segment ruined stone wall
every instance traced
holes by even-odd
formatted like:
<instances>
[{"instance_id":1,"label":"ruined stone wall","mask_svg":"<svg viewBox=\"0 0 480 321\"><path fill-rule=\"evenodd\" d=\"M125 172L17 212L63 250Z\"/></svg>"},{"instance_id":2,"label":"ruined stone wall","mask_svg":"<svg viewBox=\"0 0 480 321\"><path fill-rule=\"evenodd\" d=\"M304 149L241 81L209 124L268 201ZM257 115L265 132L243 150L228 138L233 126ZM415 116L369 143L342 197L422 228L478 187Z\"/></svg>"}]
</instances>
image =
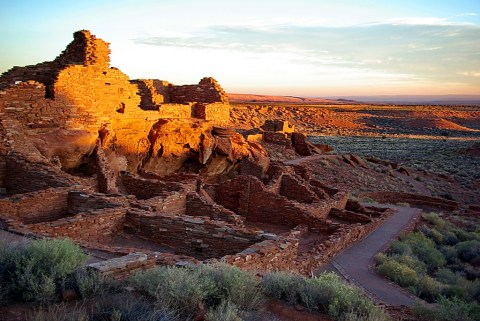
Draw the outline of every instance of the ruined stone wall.
<instances>
[{"instance_id":1,"label":"ruined stone wall","mask_svg":"<svg viewBox=\"0 0 480 321\"><path fill-rule=\"evenodd\" d=\"M205 77L196 85L170 86L169 89L170 102L183 104L192 102L207 103L215 103L219 102L228 104L228 98L225 92L215 79L209 77Z\"/></svg>"},{"instance_id":2,"label":"ruined stone wall","mask_svg":"<svg viewBox=\"0 0 480 321\"><path fill-rule=\"evenodd\" d=\"M293 201L266 188L257 177L250 176L242 176L215 186L215 201L219 204L245 217L247 221L256 222L260 222L283 225L293 228L298 225L304 224L315 230L322 230L324 223L323 219L327 217L332 207L343 209L348 199L348 193L340 191L331 198L311 204L304 204Z\"/></svg>"},{"instance_id":3,"label":"ruined stone wall","mask_svg":"<svg viewBox=\"0 0 480 321\"><path fill-rule=\"evenodd\" d=\"M173 192L159 196L155 196L146 200L142 200L138 202L139 208L145 208L145 206L154 212L170 214L171 215L185 215L186 211L187 197L187 191L181 191L179 192Z\"/></svg>"},{"instance_id":4,"label":"ruined stone wall","mask_svg":"<svg viewBox=\"0 0 480 321\"><path fill-rule=\"evenodd\" d=\"M110 52L109 48L109 44L96 37L86 30L82 30L74 33L74 39L60 55L55 60L25 67L15 67L4 73L0 78L0 90L12 85L19 81L24 81L33 80L41 83L46 86L46 92L43 93L47 97L53 97L53 84L58 75L58 72L66 66L78 64L79 65L92 66L94 65L101 68L108 68L110 61L109 56Z\"/></svg>"},{"instance_id":5,"label":"ruined stone wall","mask_svg":"<svg viewBox=\"0 0 480 321\"><path fill-rule=\"evenodd\" d=\"M66 118L64 114L59 112L59 108L63 107L60 102L49 99L45 99L45 94L46 88L44 84L34 81L26 81L18 84L9 86L0 91L0 104L3 108L4 118L16 118L22 124L27 126L32 129L39 128L52 128L59 127L65 124Z\"/></svg>"},{"instance_id":6,"label":"ruined stone wall","mask_svg":"<svg viewBox=\"0 0 480 321\"><path fill-rule=\"evenodd\" d=\"M212 201L208 201L205 197L202 197L196 193L191 192L187 194L186 211L185 215L194 216L207 216L214 220L223 221L234 224L238 226L243 226L243 221L241 217L233 212L219 205Z\"/></svg>"},{"instance_id":7,"label":"ruined stone wall","mask_svg":"<svg viewBox=\"0 0 480 321\"><path fill-rule=\"evenodd\" d=\"M215 196L214 200L219 204L224 207L240 215L244 216L248 215L248 201L250 192L248 191L250 185L249 183L250 179L246 176L240 176L240 177L230 180L229 181L215 186Z\"/></svg>"},{"instance_id":8,"label":"ruined stone wall","mask_svg":"<svg viewBox=\"0 0 480 321\"><path fill-rule=\"evenodd\" d=\"M111 208L123 207L127 206L129 202L128 198L124 196L112 195L107 195L99 193L92 193L85 191L73 190L68 192L67 202L68 214L73 215L98 209Z\"/></svg>"},{"instance_id":9,"label":"ruined stone wall","mask_svg":"<svg viewBox=\"0 0 480 321\"><path fill-rule=\"evenodd\" d=\"M216 186L215 195L215 201L219 204L246 218L246 221L284 225L292 228L300 224L310 225L313 228L318 228L317 224L322 224L320 220L310 214L306 208L302 208L298 203L289 200L285 197L268 191L256 177L250 176L241 176Z\"/></svg>"},{"instance_id":10,"label":"ruined stone wall","mask_svg":"<svg viewBox=\"0 0 480 321\"><path fill-rule=\"evenodd\" d=\"M55 82L54 87L55 99L61 99L69 103L66 107L69 112L75 116L67 121L67 127L73 129L85 129L93 131L98 131L101 127L112 119L128 118L132 117L137 119L142 116L154 113L154 112L143 111L138 107L140 103L140 98L138 95L138 87L130 83L128 76L123 73L119 70L114 68L100 69L96 66L71 65L61 70Z\"/></svg>"},{"instance_id":11,"label":"ruined stone wall","mask_svg":"<svg viewBox=\"0 0 480 321\"><path fill-rule=\"evenodd\" d=\"M192 117L192 109L194 108L192 104L162 104L158 106L158 111L160 119L161 118L187 118L187 119Z\"/></svg>"},{"instance_id":12,"label":"ruined stone wall","mask_svg":"<svg viewBox=\"0 0 480 321\"><path fill-rule=\"evenodd\" d=\"M291 139L285 134L280 132L264 132L263 135L263 139L265 142L284 146L289 147L293 146L292 145Z\"/></svg>"},{"instance_id":13,"label":"ruined stone wall","mask_svg":"<svg viewBox=\"0 0 480 321\"><path fill-rule=\"evenodd\" d=\"M168 82L158 80L148 79L139 79L137 80L133 80L130 82L137 85L139 89L139 93L141 97L140 108L147 110L158 110L158 105L169 102L168 91Z\"/></svg>"},{"instance_id":14,"label":"ruined stone wall","mask_svg":"<svg viewBox=\"0 0 480 321\"><path fill-rule=\"evenodd\" d=\"M157 196L168 195L172 192L177 192L185 190L195 190L196 186L191 186L183 184L176 182L164 182L159 180L153 179L148 179L129 175L125 175L121 177L122 183L125 188L127 193L133 195L142 200L151 198Z\"/></svg>"},{"instance_id":15,"label":"ruined stone wall","mask_svg":"<svg viewBox=\"0 0 480 321\"><path fill-rule=\"evenodd\" d=\"M297 268L295 264L297 257L299 238L302 232L299 230L294 230L275 239L262 241L253 245L239 253L234 255L229 255L222 258L222 261L246 270L250 270L258 272L279 271L288 271L297 272Z\"/></svg>"},{"instance_id":16,"label":"ruined stone wall","mask_svg":"<svg viewBox=\"0 0 480 321\"><path fill-rule=\"evenodd\" d=\"M281 179L281 183L280 187L279 194L288 198L288 199L297 201L297 202L310 204L314 202L320 202L317 196L304 182L303 184L297 179L293 176L289 175L283 175Z\"/></svg>"},{"instance_id":17,"label":"ruined stone wall","mask_svg":"<svg viewBox=\"0 0 480 321\"><path fill-rule=\"evenodd\" d=\"M19 155L7 155L5 181L5 186L8 193L12 194L21 193L25 193L42 190L51 187L69 187L81 184L76 178L65 173L59 169L48 164L44 163L31 162L23 158Z\"/></svg>"},{"instance_id":18,"label":"ruined stone wall","mask_svg":"<svg viewBox=\"0 0 480 321\"><path fill-rule=\"evenodd\" d=\"M122 257L114 258L99 262L94 263L87 265L87 268L95 270L103 276L108 278L117 280L124 279L139 272L154 268L156 266L157 260L154 255L150 255L150 256L145 253L135 252Z\"/></svg>"},{"instance_id":19,"label":"ruined stone wall","mask_svg":"<svg viewBox=\"0 0 480 321\"><path fill-rule=\"evenodd\" d=\"M196 255L204 258L219 257L233 253L239 252L253 244L262 241L262 236L261 231L242 228L228 223L213 220L208 217L177 216L165 215L132 209L128 211L125 226L125 231L151 241L173 247L179 254Z\"/></svg>"},{"instance_id":20,"label":"ruined stone wall","mask_svg":"<svg viewBox=\"0 0 480 321\"><path fill-rule=\"evenodd\" d=\"M50 188L37 192L33 192L22 194L18 194L8 198L0 199L0 212L2 216L17 220L24 224L28 224L46 221L51 221L68 216L67 207L67 197L71 187L62 187L60 188Z\"/></svg>"},{"instance_id":21,"label":"ruined stone wall","mask_svg":"<svg viewBox=\"0 0 480 321\"><path fill-rule=\"evenodd\" d=\"M266 120L264 124L260 127L265 131L270 132L280 132L285 134L286 133L293 133L295 128L293 124L291 124L287 121L277 120Z\"/></svg>"},{"instance_id":22,"label":"ruined stone wall","mask_svg":"<svg viewBox=\"0 0 480 321\"><path fill-rule=\"evenodd\" d=\"M125 220L126 208L110 208L95 210L85 213L80 213L74 216L50 222L40 223L29 225L28 227L33 233L44 236L59 238L63 237L85 242L96 243L108 242L117 234L122 231Z\"/></svg>"},{"instance_id":23,"label":"ruined stone wall","mask_svg":"<svg viewBox=\"0 0 480 321\"><path fill-rule=\"evenodd\" d=\"M192 107L192 117L206 120L210 121L221 122L226 122L230 121L230 107L228 103L211 103L207 104L201 103L195 103Z\"/></svg>"}]
</instances>

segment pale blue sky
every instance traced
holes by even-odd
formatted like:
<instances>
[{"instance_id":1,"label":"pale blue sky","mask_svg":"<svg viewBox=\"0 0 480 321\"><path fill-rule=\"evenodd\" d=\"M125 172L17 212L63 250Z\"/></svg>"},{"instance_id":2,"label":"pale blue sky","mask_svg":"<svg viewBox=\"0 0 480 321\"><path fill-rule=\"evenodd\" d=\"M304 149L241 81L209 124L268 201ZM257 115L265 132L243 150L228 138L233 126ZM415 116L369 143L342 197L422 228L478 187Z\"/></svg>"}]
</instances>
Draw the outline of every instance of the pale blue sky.
<instances>
[{"instance_id":1,"label":"pale blue sky","mask_svg":"<svg viewBox=\"0 0 480 321\"><path fill-rule=\"evenodd\" d=\"M315 1L301 0L285 2L267 0L219 1L152 0L136 1L66 1L0 0L0 73L16 65L26 65L54 59L72 39L72 32L87 28L94 34L111 43L112 66L118 67L132 78L159 78L176 84L195 83L203 76L214 76L228 92L315 96L397 94L480 94L480 0L441 1L379 1L375 0L357 1Z\"/></svg>"}]
</instances>

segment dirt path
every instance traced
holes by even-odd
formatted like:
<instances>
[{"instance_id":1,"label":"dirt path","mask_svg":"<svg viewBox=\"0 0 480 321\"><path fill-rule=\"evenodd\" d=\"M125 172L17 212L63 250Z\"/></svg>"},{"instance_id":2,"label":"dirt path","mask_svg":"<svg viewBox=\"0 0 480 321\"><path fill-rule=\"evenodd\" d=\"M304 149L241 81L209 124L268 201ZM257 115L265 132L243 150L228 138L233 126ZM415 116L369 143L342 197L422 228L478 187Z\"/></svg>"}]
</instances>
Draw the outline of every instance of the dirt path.
<instances>
[{"instance_id":1,"label":"dirt path","mask_svg":"<svg viewBox=\"0 0 480 321\"><path fill-rule=\"evenodd\" d=\"M375 299L390 305L396 305L413 306L414 302L414 297L405 290L383 278L376 274L372 269L375 255L389 246L392 241L405 229L414 218L420 215L421 210L413 208L395 207L398 211L376 230L361 241L343 251L334 258L330 264L321 268L319 272L326 271L334 271L349 281L365 289L366 293Z\"/></svg>"}]
</instances>

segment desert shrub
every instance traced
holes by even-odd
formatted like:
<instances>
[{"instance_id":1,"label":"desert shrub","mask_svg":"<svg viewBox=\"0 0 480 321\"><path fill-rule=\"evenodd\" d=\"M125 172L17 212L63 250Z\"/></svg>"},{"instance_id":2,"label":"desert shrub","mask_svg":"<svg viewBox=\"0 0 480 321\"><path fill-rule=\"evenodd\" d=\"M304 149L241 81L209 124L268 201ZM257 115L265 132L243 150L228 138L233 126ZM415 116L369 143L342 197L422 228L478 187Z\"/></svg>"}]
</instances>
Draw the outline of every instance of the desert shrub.
<instances>
[{"instance_id":1,"label":"desert shrub","mask_svg":"<svg viewBox=\"0 0 480 321\"><path fill-rule=\"evenodd\" d=\"M448 245L454 245L460 242L457 236L454 232L450 230L447 230L443 232L443 244Z\"/></svg>"},{"instance_id":2,"label":"desert shrub","mask_svg":"<svg viewBox=\"0 0 480 321\"><path fill-rule=\"evenodd\" d=\"M480 257L480 241L474 240L471 240L467 241L461 242L455 245L455 249L457 250L457 254L459 258L463 261L469 262L476 258Z\"/></svg>"},{"instance_id":3,"label":"desert shrub","mask_svg":"<svg viewBox=\"0 0 480 321\"><path fill-rule=\"evenodd\" d=\"M201 276L198 269L187 269L171 267L160 267L134 275L131 279L132 284L138 289L147 293L154 298L158 308L162 310L177 311L181 312L183 317L191 317L199 308L204 302L206 298L211 297L215 290L215 284L213 280L205 275Z\"/></svg>"},{"instance_id":4,"label":"desert shrub","mask_svg":"<svg viewBox=\"0 0 480 321\"><path fill-rule=\"evenodd\" d=\"M451 285L452 285L456 284L465 279L462 276L455 273L449 269L445 268L443 268L438 270L435 274L436 279L443 283Z\"/></svg>"},{"instance_id":5,"label":"desert shrub","mask_svg":"<svg viewBox=\"0 0 480 321\"><path fill-rule=\"evenodd\" d=\"M415 289L416 295L421 298L430 302L434 302L438 298L442 292L443 288L443 284L439 282L433 278L427 275L422 275L413 286Z\"/></svg>"},{"instance_id":6,"label":"desert shrub","mask_svg":"<svg viewBox=\"0 0 480 321\"><path fill-rule=\"evenodd\" d=\"M422 214L422 219L431 224L435 227L441 229L442 229L445 227L446 223L437 213L426 213Z\"/></svg>"},{"instance_id":7,"label":"desert shrub","mask_svg":"<svg viewBox=\"0 0 480 321\"><path fill-rule=\"evenodd\" d=\"M406 255L411 255L413 254L412 250L408 244L407 243L396 240L393 242L392 243L390 249L391 254Z\"/></svg>"},{"instance_id":8,"label":"desert shrub","mask_svg":"<svg viewBox=\"0 0 480 321\"><path fill-rule=\"evenodd\" d=\"M89 321L89 318L84 308L80 306L68 307L64 304L60 304L56 305L52 305L45 309L40 309L36 310L28 315L27 318L28 321Z\"/></svg>"},{"instance_id":9,"label":"desert shrub","mask_svg":"<svg viewBox=\"0 0 480 321\"><path fill-rule=\"evenodd\" d=\"M401 286L406 287L414 286L417 282L417 274L415 270L403 264L398 262L391 258L387 258L381 263L376 267L376 271L381 275L393 281Z\"/></svg>"},{"instance_id":10,"label":"desert shrub","mask_svg":"<svg viewBox=\"0 0 480 321\"><path fill-rule=\"evenodd\" d=\"M445 235L434 228L430 228L425 226L425 227L422 228L421 231L424 235L433 240L437 245L440 244L444 244L445 242Z\"/></svg>"},{"instance_id":11,"label":"desert shrub","mask_svg":"<svg viewBox=\"0 0 480 321\"><path fill-rule=\"evenodd\" d=\"M137 297L130 293L123 293L123 294L107 298L100 299L97 303L91 316L89 321L178 321L182 320L177 313L170 311L158 309L154 306L145 300Z\"/></svg>"},{"instance_id":12,"label":"desert shrub","mask_svg":"<svg viewBox=\"0 0 480 321\"><path fill-rule=\"evenodd\" d=\"M452 320L475 321L480 320L480 306L478 303L474 302L467 303L455 297L450 299L442 297L437 301L440 306L440 313L445 320Z\"/></svg>"},{"instance_id":13,"label":"desert shrub","mask_svg":"<svg viewBox=\"0 0 480 321\"><path fill-rule=\"evenodd\" d=\"M11 297L27 301L34 301L46 303L55 299L57 295L57 288L66 278L70 274L83 264L86 258L79 247L69 240L55 239L40 239L19 247L11 249L4 257L3 276L4 281L8 286Z\"/></svg>"},{"instance_id":14,"label":"desert shrub","mask_svg":"<svg viewBox=\"0 0 480 321\"><path fill-rule=\"evenodd\" d=\"M458 254L456 248L453 246L441 246L440 249L440 251L444 257L446 261L446 263L450 265L455 264L459 262Z\"/></svg>"},{"instance_id":15,"label":"desert shrub","mask_svg":"<svg viewBox=\"0 0 480 321\"><path fill-rule=\"evenodd\" d=\"M242 319L240 318L239 309L236 305L228 301L223 301L220 305L208 311L206 316L206 320L211 321L241 321Z\"/></svg>"},{"instance_id":16,"label":"desert shrub","mask_svg":"<svg viewBox=\"0 0 480 321\"><path fill-rule=\"evenodd\" d=\"M217 305L225 302L229 302L233 304L237 307L244 310L253 310L258 308L263 298L258 289L259 282L251 272L240 270L239 268L225 264L204 265L198 272L200 277L208 279L213 281L214 285L211 289L210 296L205 299L211 305Z\"/></svg>"},{"instance_id":17,"label":"desert shrub","mask_svg":"<svg viewBox=\"0 0 480 321\"><path fill-rule=\"evenodd\" d=\"M421 260L426 264L429 271L433 271L444 266L446 262L441 252L437 250L434 242L423 234L419 232L415 232L405 235L402 241L408 244L412 248L412 252Z\"/></svg>"},{"instance_id":18,"label":"desert shrub","mask_svg":"<svg viewBox=\"0 0 480 321\"><path fill-rule=\"evenodd\" d=\"M73 274L74 283L76 286L77 290L80 295L82 299L92 298L106 292L108 286L107 286L105 277L100 273L96 271L89 269L79 269Z\"/></svg>"},{"instance_id":19,"label":"desert shrub","mask_svg":"<svg viewBox=\"0 0 480 321\"><path fill-rule=\"evenodd\" d=\"M371 300L369 299L357 288L344 284L336 274L332 273L325 273L315 278L307 279L307 283L318 288L317 289L318 293L324 295L318 296L318 306L324 308L318 311L325 312L332 317L340 319L345 318L348 314L352 313L360 316L364 316L367 320L372 315L377 313L375 306ZM384 315L385 318L379 320L385 320L388 318Z\"/></svg>"},{"instance_id":20,"label":"desert shrub","mask_svg":"<svg viewBox=\"0 0 480 321\"><path fill-rule=\"evenodd\" d=\"M427 272L427 267L425 263L417 258L416 256L405 255L401 255L399 256L392 256L393 259L402 264L414 270L419 274L426 274Z\"/></svg>"},{"instance_id":21,"label":"desert shrub","mask_svg":"<svg viewBox=\"0 0 480 321\"><path fill-rule=\"evenodd\" d=\"M465 321L476 321L480 320L480 304L473 302L469 303L454 297L450 299L441 296L438 301L438 307L432 307L416 304L413 309L414 314L417 320L424 321L456 321L460 320Z\"/></svg>"},{"instance_id":22,"label":"desert shrub","mask_svg":"<svg viewBox=\"0 0 480 321\"><path fill-rule=\"evenodd\" d=\"M268 273L262 280L262 288L266 295L272 297L285 301L291 304L301 304L309 309L327 314L336 319L345 319L348 315L351 319L355 315L363 320L388 320L388 318L382 310L378 311L371 300L366 297L360 290L354 287L344 284L336 274L332 273L325 273L313 278L306 278L282 272Z\"/></svg>"},{"instance_id":23,"label":"desert shrub","mask_svg":"<svg viewBox=\"0 0 480 321\"><path fill-rule=\"evenodd\" d=\"M262 279L261 284L263 292L269 297L275 298L283 301L293 305L294 304L300 303L300 294L303 290L305 286L305 282L304 278L298 275L293 274L285 272L275 272L266 274Z\"/></svg>"}]
</instances>

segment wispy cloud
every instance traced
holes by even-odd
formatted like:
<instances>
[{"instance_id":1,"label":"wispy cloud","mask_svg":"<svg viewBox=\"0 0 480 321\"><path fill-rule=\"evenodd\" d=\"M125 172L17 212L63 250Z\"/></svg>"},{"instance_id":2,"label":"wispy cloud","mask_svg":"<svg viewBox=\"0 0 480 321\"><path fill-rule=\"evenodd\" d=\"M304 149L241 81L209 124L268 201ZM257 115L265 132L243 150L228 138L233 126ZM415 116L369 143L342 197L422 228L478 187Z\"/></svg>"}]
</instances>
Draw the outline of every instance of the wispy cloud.
<instances>
[{"instance_id":1,"label":"wispy cloud","mask_svg":"<svg viewBox=\"0 0 480 321\"><path fill-rule=\"evenodd\" d=\"M390 80L392 84L408 81L422 81L441 84L451 82L463 83L472 86L480 86L477 72L465 72L465 66L469 66L475 70L480 70L480 26L450 23L447 19L435 18L400 18L383 23L352 26L333 27L312 24L290 25L280 25L212 26L193 32L187 36L177 37L173 35L136 38L137 43L168 47L182 47L254 54L264 58L273 53L277 54L271 63L302 66L310 66L309 73L322 73L329 67L335 67L334 71L345 77L359 75L380 79Z\"/></svg>"}]
</instances>

